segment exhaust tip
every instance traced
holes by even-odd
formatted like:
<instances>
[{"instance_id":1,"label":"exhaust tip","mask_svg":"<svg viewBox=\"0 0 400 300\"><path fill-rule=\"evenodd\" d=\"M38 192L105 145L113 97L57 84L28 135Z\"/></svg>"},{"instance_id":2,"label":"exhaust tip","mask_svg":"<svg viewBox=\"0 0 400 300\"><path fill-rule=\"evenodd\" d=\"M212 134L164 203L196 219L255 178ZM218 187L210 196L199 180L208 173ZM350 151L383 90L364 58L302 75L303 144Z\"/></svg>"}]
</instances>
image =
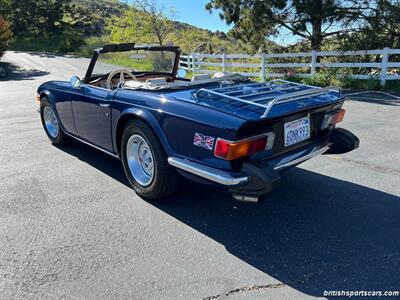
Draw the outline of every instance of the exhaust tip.
<instances>
[{"instance_id":1,"label":"exhaust tip","mask_svg":"<svg viewBox=\"0 0 400 300\"><path fill-rule=\"evenodd\" d=\"M258 196L250 195L240 194L232 193L232 197L236 200L242 202L258 203L259 199L259 197Z\"/></svg>"}]
</instances>

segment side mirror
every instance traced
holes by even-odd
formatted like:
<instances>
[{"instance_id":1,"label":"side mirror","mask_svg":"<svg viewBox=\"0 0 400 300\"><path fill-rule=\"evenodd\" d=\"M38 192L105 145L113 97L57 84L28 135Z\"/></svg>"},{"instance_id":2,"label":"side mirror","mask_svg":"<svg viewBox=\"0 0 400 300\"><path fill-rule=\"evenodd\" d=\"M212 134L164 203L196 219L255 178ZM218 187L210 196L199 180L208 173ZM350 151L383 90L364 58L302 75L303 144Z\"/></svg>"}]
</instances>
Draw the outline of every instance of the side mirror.
<instances>
[{"instance_id":1,"label":"side mirror","mask_svg":"<svg viewBox=\"0 0 400 300\"><path fill-rule=\"evenodd\" d=\"M186 70L182 69L179 69L177 72L178 77L181 78L185 78L187 74Z\"/></svg>"},{"instance_id":2,"label":"side mirror","mask_svg":"<svg viewBox=\"0 0 400 300\"><path fill-rule=\"evenodd\" d=\"M80 78L76 76L73 76L70 80L70 84L75 88L77 88L81 86L82 82Z\"/></svg>"}]
</instances>

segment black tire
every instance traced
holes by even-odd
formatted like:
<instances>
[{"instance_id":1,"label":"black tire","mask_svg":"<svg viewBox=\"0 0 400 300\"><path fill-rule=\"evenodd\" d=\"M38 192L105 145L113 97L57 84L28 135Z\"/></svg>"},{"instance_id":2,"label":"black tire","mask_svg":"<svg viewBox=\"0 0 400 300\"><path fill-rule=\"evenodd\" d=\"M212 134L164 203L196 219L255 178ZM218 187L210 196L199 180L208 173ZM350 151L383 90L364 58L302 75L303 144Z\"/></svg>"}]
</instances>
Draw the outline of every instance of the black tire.
<instances>
[{"instance_id":1,"label":"black tire","mask_svg":"<svg viewBox=\"0 0 400 300\"><path fill-rule=\"evenodd\" d=\"M52 136L49 132L46 126L44 118L44 111L46 107L50 107L50 108L54 113L55 111L47 97L43 97L41 100L40 105L40 113L42 125L46 134L50 140L53 145L61 145L65 143L67 138L61 127L60 120L59 120L57 115L55 114L57 119L58 125L58 132L56 136Z\"/></svg>"},{"instance_id":2,"label":"black tire","mask_svg":"<svg viewBox=\"0 0 400 300\"><path fill-rule=\"evenodd\" d=\"M149 127L143 122L139 120L133 120L128 122L123 133L121 144L121 157L124 170L131 186L140 197L150 200L158 200L166 197L175 192L179 184L179 175L174 168L169 165L167 161L167 157L158 139ZM154 167L152 180L150 184L144 186L137 182L131 173L128 163L127 156L127 142L132 135L140 135L147 143L152 153Z\"/></svg>"}]
</instances>

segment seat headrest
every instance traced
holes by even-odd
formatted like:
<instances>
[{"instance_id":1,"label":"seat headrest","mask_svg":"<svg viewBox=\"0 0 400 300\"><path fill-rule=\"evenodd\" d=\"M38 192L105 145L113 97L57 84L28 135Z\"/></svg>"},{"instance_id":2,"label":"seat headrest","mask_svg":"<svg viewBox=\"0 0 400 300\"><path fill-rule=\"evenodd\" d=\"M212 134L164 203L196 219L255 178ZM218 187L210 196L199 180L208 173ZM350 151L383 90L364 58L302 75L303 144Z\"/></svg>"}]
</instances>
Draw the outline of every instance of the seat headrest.
<instances>
[{"instance_id":1,"label":"seat headrest","mask_svg":"<svg viewBox=\"0 0 400 300\"><path fill-rule=\"evenodd\" d=\"M211 78L210 74L197 74L193 76L191 80L193 83L193 81L204 80L209 79Z\"/></svg>"},{"instance_id":2,"label":"seat headrest","mask_svg":"<svg viewBox=\"0 0 400 300\"><path fill-rule=\"evenodd\" d=\"M146 83L149 83L154 85L166 83L167 82L165 78L166 77L162 77L158 78L150 78L146 80Z\"/></svg>"}]
</instances>

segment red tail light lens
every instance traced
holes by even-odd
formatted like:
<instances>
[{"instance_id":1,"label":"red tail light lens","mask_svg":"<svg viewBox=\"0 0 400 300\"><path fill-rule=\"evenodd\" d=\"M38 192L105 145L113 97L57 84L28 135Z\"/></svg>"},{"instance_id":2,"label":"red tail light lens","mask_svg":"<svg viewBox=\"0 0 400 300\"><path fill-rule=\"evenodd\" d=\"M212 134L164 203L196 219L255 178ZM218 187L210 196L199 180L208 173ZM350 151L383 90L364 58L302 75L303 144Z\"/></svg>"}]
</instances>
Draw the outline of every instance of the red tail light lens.
<instances>
[{"instance_id":1,"label":"red tail light lens","mask_svg":"<svg viewBox=\"0 0 400 300\"><path fill-rule=\"evenodd\" d=\"M248 139L243 140L239 141L230 141L219 138L217 140L214 152L214 156L227 160L232 160L251 155L256 153L262 151L272 148L272 146L274 135L275 134L271 133L270 134ZM268 139L272 139L271 143Z\"/></svg>"}]
</instances>

